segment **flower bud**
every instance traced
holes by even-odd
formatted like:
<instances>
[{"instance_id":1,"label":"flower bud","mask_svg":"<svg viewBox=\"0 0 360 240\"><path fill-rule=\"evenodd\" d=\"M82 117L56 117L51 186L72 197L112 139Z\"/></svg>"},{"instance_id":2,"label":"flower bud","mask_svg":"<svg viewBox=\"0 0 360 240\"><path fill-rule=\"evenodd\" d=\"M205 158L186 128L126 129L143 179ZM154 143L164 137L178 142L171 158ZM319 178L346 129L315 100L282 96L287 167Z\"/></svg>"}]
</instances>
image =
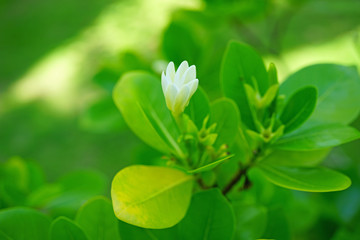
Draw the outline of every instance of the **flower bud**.
<instances>
[{"instance_id":1,"label":"flower bud","mask_svg":"<svg viewBox=\"0 0 360 240\"><path fill-rule=\"evenodd\" d=\"M166 70L166 75L163 71L161 81L163 92L164 93L167 107L171 110L174 116L177 116L183 112L185 108L189 103L190 99L195 92L198 86L198 79L196 79L196 70L195 65L189 66L187 61L183 61L180 65L176 72L173 61L169 63Z\"/></svg>"}]
</instances>

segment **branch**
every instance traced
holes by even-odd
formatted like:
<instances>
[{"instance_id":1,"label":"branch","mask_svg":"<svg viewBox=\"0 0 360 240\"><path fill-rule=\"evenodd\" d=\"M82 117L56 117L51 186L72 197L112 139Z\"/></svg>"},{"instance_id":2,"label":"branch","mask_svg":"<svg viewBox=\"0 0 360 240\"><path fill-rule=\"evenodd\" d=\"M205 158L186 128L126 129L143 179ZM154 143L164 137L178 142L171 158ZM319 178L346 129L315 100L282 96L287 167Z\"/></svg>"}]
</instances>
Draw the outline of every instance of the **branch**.
<instances>
[{"instance_id":1,"label":"branch","mask_svg":"<svg viewBox=\"0 0 360 240\"><path fill-rule=\"evenodd\" d=\"M240 181L243 176L245 176L245 180L244 185L242 188L242 189L246 189L250 188L252 184L247 176L247 172L248 170L253 164L260 155L262 151L261 151L260 147L259 149L253 151L253 155L252 155L248 164L244 167L240 167L240 169L230 182L228 183L222 191L223 195L225 195L230 192L235 185Z\"/></svg>"},{"instance_id":2,"label":"branch","mask_svg":"<svg viewBox=\"0 0 360 240\"><path fill-rule=\"evenodd\" d=\"M244 174L246 177L246 173L248 169L249 168L242 168L244 169L240 169L236 175L234 177L225 187L222 191L223 195L226 195L238 182L238 180L239 182Z\"/></svg>"}]
</instances>

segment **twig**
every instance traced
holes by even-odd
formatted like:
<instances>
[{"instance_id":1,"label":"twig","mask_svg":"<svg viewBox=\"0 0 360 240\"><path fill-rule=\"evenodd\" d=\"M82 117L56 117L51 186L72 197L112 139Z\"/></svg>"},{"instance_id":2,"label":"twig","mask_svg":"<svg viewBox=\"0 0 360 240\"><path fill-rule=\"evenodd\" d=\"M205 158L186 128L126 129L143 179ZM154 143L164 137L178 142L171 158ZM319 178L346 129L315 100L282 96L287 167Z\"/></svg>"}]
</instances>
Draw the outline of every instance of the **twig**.
<instances>
[{"instance_id":1,"label":"twig","mask_svg":"<svg viewBox=\"0 0 360 240\"><path fill-rule=\"evenodd\" d=\"M257 159L260 156L261 152L260 148L258 149L253 151L253 154L249 162L246 166L242 167L240 167L240 169L237 173L232 179L224 188L221 192L225 195L231 191L236 184L240 181L243 176L245 176L245 180L244 185L240 190L244 190L250 188L252 185L247 175L247 172L248 170L253 164Z\"/></svg>"},{"instance_id":2,"label":"twig","mask_svg":"<svg viewBox=\"0 0 360 240\"><path fill-rule=\"evenodd\" d=\"M226 195L238 182L239 181L240 181L243 175L246 175L246 173L248 169L249 168L242 168L244 169L240 169L234 177L225 187L222 191L223 195Z\"/></svg>"}]
</instances>

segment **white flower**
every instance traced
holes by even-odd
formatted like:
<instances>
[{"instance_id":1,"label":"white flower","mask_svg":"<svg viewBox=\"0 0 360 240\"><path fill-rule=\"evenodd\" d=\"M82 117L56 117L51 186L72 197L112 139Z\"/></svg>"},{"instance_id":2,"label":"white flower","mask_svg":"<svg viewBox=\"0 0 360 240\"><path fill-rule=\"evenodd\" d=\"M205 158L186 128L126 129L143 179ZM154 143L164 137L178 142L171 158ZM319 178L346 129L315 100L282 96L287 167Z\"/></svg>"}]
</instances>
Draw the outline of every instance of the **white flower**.
<instances>
[{"instance_id":1,"label":"white flower","mask_svg":"<svg viewBox=\"0 0 360 240\"><path fill-rule=\"evenodd\" d=\"M166 74L162 72L161 82L163 91L165 98L167 107L171 110L174 116L177 116L184 111L185 107L189 104L189 100L195 92L198 86L198 79L196 79L196 70L195 65L189 66L187 61L183 61L180 65L176 72L175 71L174 63L172 62L169 63L166 70Z\"/></svg>"}]
</instances>

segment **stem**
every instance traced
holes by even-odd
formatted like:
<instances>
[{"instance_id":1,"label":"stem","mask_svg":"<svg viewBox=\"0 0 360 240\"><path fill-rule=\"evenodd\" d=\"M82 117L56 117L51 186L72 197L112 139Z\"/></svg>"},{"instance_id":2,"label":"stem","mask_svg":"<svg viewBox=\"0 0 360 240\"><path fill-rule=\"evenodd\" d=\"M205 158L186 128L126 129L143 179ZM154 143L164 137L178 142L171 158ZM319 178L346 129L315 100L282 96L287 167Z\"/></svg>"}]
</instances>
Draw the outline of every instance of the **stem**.
<instances>
[{"instance_id":1,"label":"stem","mask_svg":"<svg viewBox=\"0 0 360 240\"><path fill-rule=\"evenodd\" d=\"M184 126L183 113L182 113L178 115L174 115L173 113L173 116L179 128L181 133L184 134L185 132Z\"/></svg>"},{"instance_id":2,"label":"stem","mask_svg":"<svg viewBox=\"0 0 360 240\"><path fill-rule=\"evenodd\" d=\"M236 185L242 178L244 175L245 179L244 185L242 189L247 189L251 187L251 183L247 175L247 172L253 164L258 158L261 154L261 149L259 148L253 152L253 154L249 160L247 165L246 165L242 168L241 166L239 170L229 183L226 185L222 191L223 195L225 195L229 193Z\"/></svg>"},{"instance_id":3,"label":"stem","mask_svg":"<svg viewBox=\"0 0 360 240\"><path fill-rule=\"evenodd\" d=\"M184 123L183 117L183 113L182 113L178 115L174 115L173 113L173 116L179 128L182 135L185 135L186 133ZM188 163L186 154L179 148L177 152L180 158L181 163L186 167L189 168L189 163Z\"/></svg>"},{"instance_id":4,"label":"stem","mask_svg":"<svg viewBox=\"0 0 360 240\"><path fill-rule=\"evenodd\" d=\"M235 185L240 181L243 175L246 175L246 173L248 169L248 167L245 168L241 169L240 169L234 177L225 187L222 192L223 194L224 195L225 195L230 192Z\"/></svg>"}]
</instances>

